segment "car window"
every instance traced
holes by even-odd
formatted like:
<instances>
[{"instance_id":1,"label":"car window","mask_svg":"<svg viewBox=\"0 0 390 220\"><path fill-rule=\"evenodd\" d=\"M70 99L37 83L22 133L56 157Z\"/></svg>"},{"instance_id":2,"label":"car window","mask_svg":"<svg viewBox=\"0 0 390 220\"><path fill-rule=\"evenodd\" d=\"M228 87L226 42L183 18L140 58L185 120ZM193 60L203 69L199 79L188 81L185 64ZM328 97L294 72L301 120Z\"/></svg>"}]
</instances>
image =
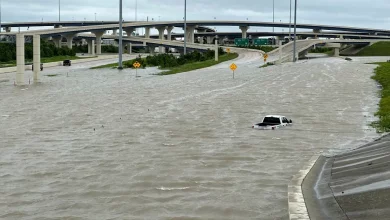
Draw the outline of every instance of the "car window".
<instances>
[{"instance_id":1,"label":"car window","mask_svg":"<svg viewBox=\"0 0 390 220\"><path fill-rule=\"evenodd\" d=\"M288 119L284 117L282 120L283 120L283 123L289 123Z\"/></svg>"}]
</instances>

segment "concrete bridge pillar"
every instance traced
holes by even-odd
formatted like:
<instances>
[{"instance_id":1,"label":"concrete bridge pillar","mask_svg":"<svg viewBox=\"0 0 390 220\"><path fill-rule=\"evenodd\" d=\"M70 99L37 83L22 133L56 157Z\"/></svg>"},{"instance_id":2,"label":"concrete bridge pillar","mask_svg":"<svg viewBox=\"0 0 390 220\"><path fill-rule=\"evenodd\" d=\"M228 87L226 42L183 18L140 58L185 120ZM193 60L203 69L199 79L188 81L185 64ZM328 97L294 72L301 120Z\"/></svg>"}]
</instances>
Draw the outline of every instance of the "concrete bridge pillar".
<instances>
[{"instance_id":1,"label":"concrete bridge pillar","mask_svg":"<svg viewBox=\"0 0 390 220\"><path fill-rule=\"evenodd\" d=\"M145 38L150 38L150 27L145 27Z\"/></svg>"},{"instance_id":2,"label":"concrete bridge pillar","mask_svg":"<svg viewBox=\"0 0 390 220\"><path fill-rule=\"evenodd\" d=\"M242 38L247 38L247 32L249 28L249 26L241 26L239 27L242 32Z\"/></svg>"},{"instance_id":3,"label":"concrete bridge pillar","mask_svg":"<svg viewBox=\"0 0 390 220\"><path fill-rule=\"evenodd\" d=\"M186 29L187 35L187 42L192 43L194 43L194 36L195 28L197 27L193 26L187 26L187 31Z\"/></svg>"},{"instance_id":4,"label":"concrete bridge pillar","mask_svg":"<svg viewBox=\"0 0 390 220\"><path fill-rule=\"evenodd\" d=\"M275 37L275 45L279 45L280 39L280 37L276 36Z\"/></svg>"},{"instance_id":5,"label":"concrete bridge pillar","mask_svg":"<svg viewBox=\"0 0 390 220\"><path fill-rule=\"evenodd\" d=\"M113 31L112 35L116 36L117 34L117 29L113 29Z\"/></svg>"},{"instance_id":6,"label":"concrete bridge pillar","mask_svg":"<svg viewBox=\"0 0 390 220\"><path fill-rule=\"evenodd\" d=\"M207 39L207 44L212 44L213 40L213 37L209 36L207 36L207 37L206 41Z\"/></svg>"},{"instance_id":7,"label":"concrete bridge pillar","mask_svg":"<svg viewBox=\"0 0 390 220\"><path fill-rule=\"evenodd\" d=\"M158 29L159 35L159 39L162 40L164 39L164 33L167 28L166 26L159 26L161 27L156 27L157 31ZM159 53L164 53L164 49L165 50L163 46L159 46Z\"/></svg>"},{"instance_id":8,"label":"concrete bridge pillar","mask_svg":"<svg viewBox=\"0 0 390 220\"><path fill-rule=\"evenodd\" d=\"M41 40L40 35L34 35L33 38L33 64L34 68L33 73L33 78L34 82L38 82L39 80L40 66L41 62L40 45L41 42L39 41Z\"/></svg>"},{"instance_id":9,"label":"concrete bridge pillar","mask_svg":"<svg viewBox=\"0 0 390 220\"><path fill-rule=\"evenodd\" d=\"M151 55L154 55L155 53L155 46L149 46L149 50Z\"/></svg>"},{"instance_id":10,"label":"concrete bridge pillar","mask_svg":"<svg viewBox=\"0 0 390 220\"><path fill-rule=\"evenodd\" d=\"M3 29L6 31L7 32L11 32L11 27L7 27Z\"/></svg>"},{"instance_id":11,"label":"concrete bridge pillar","mask_svg":"<svg viewBox=\"0 0 390 220\"><path fill-rule=\"evenodd\" d=\"M101 45L102 37L105 32L106 31L96 31L92 33L95 34L96 38L96 53L97 55L101 55Z\"/></svg>"},{"instance_id":12,"label":"concrete bridge pillar","mask_svg":"<svg viewBox=\"0 0 390 220\"><path fill-rule=\"evenodd\" d=\"M68 34L63 36L67 39L67 47L70 49L72 49L73 41L73 37L74 39L75 34Z\"/></svg>"},{"instance_id":13,"label":"concrete bridge pillar","mask_svg":"<svg viewBox=\"0 0 390 220\"><path fill-rule=\"evenodd\" d=\"M199 40L200 44L204 44L204 37L202 36L203 37L199 37Z\"/></svg>"},{"instance_id":14,"label":"concrete bridge pillar","mask_svg":"<svg viewBox=\"0 0 390 220\"><path fill-rule=\"evenodd\" d=\"M318 34L322 33L321 32L321 29L313 29L313 33ZM318 35L315 35L314 39L318 39L319 38Z\"/></svg>"},{"instance_id":15,"label":"concrete bridge pillar","mask_svg":"<svg viewBox=\"0 0 390 220\"><path fill-rule=\"evenodd\" d=\"M132 43L128 43L128 54L132 54Z\"/></svg>"},{"instance_id":16,"label":"concrete bridge pillar","mask_svg":"<svg viewBox=\"0 0 390 220\"><path fill-rule=\"evenodd\" d=\"M57 24L53 26L55 27L53 28L62 28L62 25Z\"/></svg>"},{"instance_id":17,"label":"concrete bridge pillar","mask_svg":"<svg viewBox=\"0 0 390 220\"><path fill-rule=\"evenodd\" d=\"M91 39L89 39L87 40L88 46L88 54L95 55L95 40Z\"/></svg>"},{"instance_id":18,"label":"concrete bridge pillar","mask_svg":"<svg viewBox=\"0 0 390 220\"><path fill-rule=\"evenodd\" d=\"M17 34L16 37L16 57L17 65L16 80L16 84L19 85L23 85L24 83L25 62L25 42L24 35L22 34Z\"/></svg>"},{"instance_id":19,"label":"concrete bridge pillar","mask_svg":"<svg viewBox=\"0 0 390 220\"><path fill-rule=\"evenodd\" d=\"M167 29L167 40L171 41L172 39L172 31L174 27L172 26L168 26Z\"/></svg>"},{"instance_id":20,"label":"concrete bridge pillar","mask_svg":"<svg viewBox=\"0 0 390 220\"><path fill-rule=\"evenodd\" d=\"M57 48L60 48L62 45L61 46L62 42L62 36L58 36L56 37L52 37L52 40Z\"/></svg>"},{"instance_id":21,"label":"concrete bridge pillar","mask_svg":"<svg viewBox=\"0 0 390 220\"><path fill-rule=\"evenodd\" d=\"M218 40L216 40L215 43L215 61L218 61Z\"/></svg>"},{"instance_id":22,"label":"concrete bridge pillar","mask_svg":"<svg viewBox=\"0 0 390 220\"><path fill-rule=\"evenodd\" d=\"M127 27L123 29L126 33L128 38L132 36L132 34L135 30L136 29L131 27Z\"/></svg>"},{"instance_id":23,"label":"concrete bridge pillar","mask_svg":"<svg viewBox=\"0 0 390 220\"><path fill-rule=\"evenodd\" d=\"M340 55L340 48L334 48L334 55L335 57L339 57Z\"/></svg>"}]
</instances>

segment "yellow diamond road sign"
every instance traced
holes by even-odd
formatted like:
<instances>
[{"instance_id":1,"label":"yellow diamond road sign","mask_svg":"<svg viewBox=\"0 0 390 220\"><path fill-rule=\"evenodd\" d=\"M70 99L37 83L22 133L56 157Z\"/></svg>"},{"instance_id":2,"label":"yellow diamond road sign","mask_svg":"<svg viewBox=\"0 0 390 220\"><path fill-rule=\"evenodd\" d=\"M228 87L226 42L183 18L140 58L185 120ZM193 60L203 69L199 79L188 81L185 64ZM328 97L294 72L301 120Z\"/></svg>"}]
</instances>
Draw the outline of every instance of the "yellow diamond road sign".
<instances>
[{"instance_id":1,"label":"yellow diamond road sign","mask_svg":"<svg viewBox=\"0 0 390 220\"><path fill-rule=\"evenodd\" d=\"M134 68L139 68L141 66L139 62L135 62L133 65Z\"/></svg>"},{"instance_id":2,"label":"yellow diamond road sign","mask_svg":"<svg viewBox=\"0 0 390 220\"><path fill-rule=\"evenodd\" d=\"M237 65L233 63L233 64L230 65L230 69L234 71L235 70L237 69Z\"/></svg>"},{"instance_id":3,"label":"yellow diamond road sign","mask_svg":"<svg viewBox=\"0 0 390 220\"><path fill-rule=\"evenodd\" d=\"M230 53L230 48L228 48L226 49L227 53Z\"/></svg>"},{"instance_id":4,"label":"yellow diamond road sign","mask_svg":"<svg viewBox=\"0 0 390 220\"><path fill-rule=\"evenodd\" d=\"M263 56L265 60L266 59L268 58L268 54L265 53Z\"/></svg>"}]
</instances>

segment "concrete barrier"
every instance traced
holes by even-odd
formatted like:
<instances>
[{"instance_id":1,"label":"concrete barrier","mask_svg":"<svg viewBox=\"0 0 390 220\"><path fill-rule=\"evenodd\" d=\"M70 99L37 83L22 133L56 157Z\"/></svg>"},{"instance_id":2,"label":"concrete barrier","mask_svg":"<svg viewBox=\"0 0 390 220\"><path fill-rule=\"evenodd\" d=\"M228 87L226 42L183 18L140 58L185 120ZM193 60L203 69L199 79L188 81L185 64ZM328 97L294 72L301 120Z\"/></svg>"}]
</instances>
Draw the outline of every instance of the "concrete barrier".
<instances>
[{"instance_id":1,"label":"concrete barrier","mask_svg":"<svg viewBox=\"0 0 390 220\"><path fill-rule=\"evenodd\" d=\"M288 201L289 219L292 220L310 220L304 197L302 190L302 184L307 175L310 171L322 152L321 153L314 155L301 170L299 170L297 174L293 176L293 177L288 186Z\"/></svg>"}]
</instances>

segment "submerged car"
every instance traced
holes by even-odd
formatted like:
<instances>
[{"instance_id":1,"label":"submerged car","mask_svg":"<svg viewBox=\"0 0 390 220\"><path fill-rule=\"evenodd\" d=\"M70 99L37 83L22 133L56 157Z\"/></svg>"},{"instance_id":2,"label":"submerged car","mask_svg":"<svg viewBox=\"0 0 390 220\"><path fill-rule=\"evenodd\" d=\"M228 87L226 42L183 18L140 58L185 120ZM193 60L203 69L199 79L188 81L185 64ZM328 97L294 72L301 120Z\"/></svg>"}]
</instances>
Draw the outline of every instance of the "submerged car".
<instances>
[{"instance_id":1,"label":"submerged car","mask_svg":"<svg viewBox=\"0 0 390 220\"><path fill-rule=\"evenodd\" d=\"M71 66L71 60L64 60L63 62L63 66Z\"/></svg>"},{"instance_id":2,"label":"submerged car","mask_svg":"<svg viewBox=\"0 0 390 220\"><path fill-rule=\"evenodd\" d=\"M264 117L262 122L254 125L253 124L252 128L262 130L272 130L279 129L279 128L287 126L292 125L292 120L287 119L285 116L277 115L268 115Z\"/></svg>"}]
</instances>

